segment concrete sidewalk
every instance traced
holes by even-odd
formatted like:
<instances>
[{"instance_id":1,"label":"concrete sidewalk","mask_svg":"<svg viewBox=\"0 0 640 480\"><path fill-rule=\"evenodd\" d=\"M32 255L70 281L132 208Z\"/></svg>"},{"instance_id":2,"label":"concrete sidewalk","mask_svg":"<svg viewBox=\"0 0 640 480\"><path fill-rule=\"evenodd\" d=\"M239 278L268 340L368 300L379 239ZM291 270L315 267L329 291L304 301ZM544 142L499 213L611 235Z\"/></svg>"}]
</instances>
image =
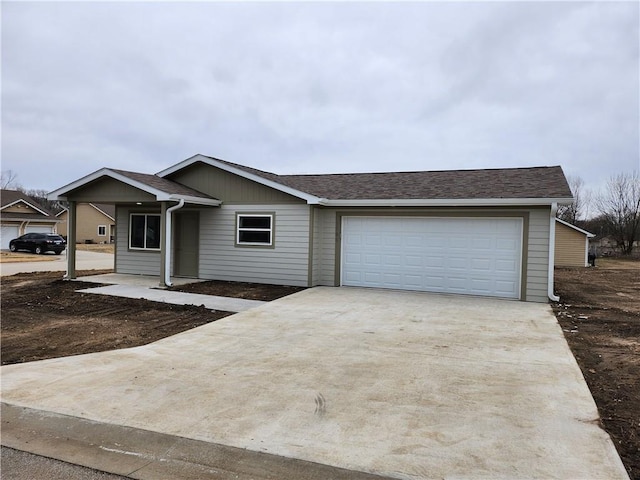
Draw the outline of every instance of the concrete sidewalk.
<instances>
[{"instance_id":1,"label":"concrete sidewalk","mask_svg":"<svg viewBox=\"0 0 640 480\"><path fill-rule=\"evenodd\" d=\"M145 299L158 302L182 305L190 305L203 306L207 309L230 312L242 312L262 305L268 302L253 300L198 294L189 293L150 288L142 286L130 285L110 285L108 286L98 287L79 290L79 292L105 295L138 299Z\"/></svg>"},{"instance_id":2,"label":"concrete sidewalk","mask_svg":"<svg viewBox=\"0 0 640 480\"><path fill-rule=\"evenodd\" d=\"M75 280L87 283L110 284L112 285L79 290L80 292L106 295L138 299L144 299L171 304L203 306L207 309L230 312L240 312L263 305L264 301L188 293L168 290L159 287L160 280L158 276L122 274L112 273L79 277ZM175 286L201 282L204 280L175 277L170 280Z\"/></svg>"},{"instance_id":3,"label":"concrete sidewalk","mask_svg":"<svg viewBox=\"0 0 640 480\"><path fill-rule=\"evenodd\" d=\"M600 428L597 409L573 356L548 305L491 299L369 289L313 288L142 347L2 367L3 445L137 478L323 478L305 475L315 467L338 468L335 478L366 478L372 474L401 479L463 478L470 479L629 479L607 433ZM288 462L302 462L302 471L287 470ZM333 478L333 469L323 476Z\"/></svg>"}]
</instances>

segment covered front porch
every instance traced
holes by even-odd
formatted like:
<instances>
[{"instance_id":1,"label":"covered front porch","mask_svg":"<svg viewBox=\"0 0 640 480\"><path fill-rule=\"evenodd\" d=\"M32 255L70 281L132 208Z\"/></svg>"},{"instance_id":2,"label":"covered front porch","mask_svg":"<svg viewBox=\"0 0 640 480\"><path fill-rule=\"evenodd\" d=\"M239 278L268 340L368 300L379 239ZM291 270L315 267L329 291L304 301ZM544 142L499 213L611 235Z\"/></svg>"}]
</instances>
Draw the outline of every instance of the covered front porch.
<instances>
[{"instance_id":1,"label":"covered front porch","mask_svg":"<svg viewBox=\"0 0 640 480\"><path fill-rule=\"evenodd\" d=\"M149 277L148 271L153 269L155 285L164 287L173 285L172 271L179 276L197 277L197 236L193 231L198 229L196 209L220 207L221 201L175 182L153 175L103 168L49 194L48 199L65 202L68 210L67 269L65 279L76 279L77 207L79 203L101 203L116 205L116 222L127 226L123 231L119 230L115 240L116 245L115 274L133 273ZM143 258L148 268L137 271L134 263L126 272L119 272L119 255L124 262L124 257ZM127 218L117 218L125 214Z\"/></svg>"}]
</instances>

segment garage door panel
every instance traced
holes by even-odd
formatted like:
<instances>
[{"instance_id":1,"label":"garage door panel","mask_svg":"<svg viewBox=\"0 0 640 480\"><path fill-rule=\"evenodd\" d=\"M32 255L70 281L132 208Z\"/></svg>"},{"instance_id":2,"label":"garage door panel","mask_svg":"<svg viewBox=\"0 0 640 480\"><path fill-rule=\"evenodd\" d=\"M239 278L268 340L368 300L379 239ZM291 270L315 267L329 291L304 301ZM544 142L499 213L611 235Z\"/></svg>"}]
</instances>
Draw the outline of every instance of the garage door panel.
<instances>
[{"instance_id":1,"label":"garage door panel","mask_svg":"<svg viewBox=\"0 0 640 480\"><path fill-rule=\"evenodd\" d=\"M513 260L505 260L499 259L495 261L495 270L499 272L510 273L514 273L518 271L518 267L517 263Z\"/></svg>"},{"instance_id":2,"label":"garage door panel","mask_svg":"<svg viewBox=\"0 0 640 480\"><path fill-rule=\"evenodd\" d=\"M9 249L9 244L11 240L17 238L19 235L19 226L2 226L0 232L0 248L5 249Z\"/></svg>"},{"instance_id":3,"label":"garage door panel","mask_svg":"<svg viewBox=\"0 0 640 480\"><path fill-rule=\"evenodd\" d=\"M497 239L496 246L498 249L510 251L515 251L518 249L518 245L516 241L515 240L507 239Z\"/></svg>"},{"instance_id":4,"label":"garage door panel","mask_svg":"<svg viewBox=\"0 0 640 480\"><path fill-rule=\"evenodd\" d=\"M501 281L496 281L495 284L495 290L503 296L508 296L509 293L513 291L516 287L517 286L515 282Z\"/></svg>"},{"instance_id":5,"label":"garage door panel","mask_svg":"<svg viewBox=\"0 0 640 480\"><path fill-rule=\"evenodd\" d=\"M405 289L519 298L521 253L522 220L517 218L495 218L385 217L345 217L343 227L343 259L342 284L347 285Z\"/></svg>"},{"instance_id":6,"label":"garage door panel","mask_svg":"<svg viewBox=\"0 0 640 480\"><path fill-rule=\"evenodd\" d=\"M25 233L51 233L53 232L53 228L48 226L39 226L35 225L37 226L26 226L25 231Z\"/></svg>"},{"instance_id":7,"label":"garage door panel","mask_svg":"<svg viewBox=\"0 0 640 480\"><path fill-rule=\"evenodd\" d=\"M372 246L377 246L382 244L382 239L378 236L370 236L365 237L365 245Z\"/></svg>"},{"instance_id":8,"label":"garage door panel","mask_svg":"<svg viewBox=\"0 0 640 480\"><path fill-rule=\"evenodd\" d=\"M495 248L494 243L494 239L489 237L481 236L477 236L474 241L472 247L474 250L481 251L493 250Z\"/></svg>"},{"instance_id":9,"label":"garage door panel","mask_svg":"<svg viewBox=\"0 0 640 480\"><path fill-rule=\"evenodd\" d=\"M485 259L473 258L470 265L472 271L477 272L487 272L491 271L492 265L492 261L489 259Z\"/></svg>"},{"instance_id":10,"label":"garage door panel","mask_svg":"<svg viewBox=\"0 0 640 480\"><path fill-rule=\"evenodd\" d=\"M347 253L345 256L345 263L348 264L359 264L361 261L361 254L359 253Z\"/></svg>"},{"instance_id":11,"label":"garage door panel","mask_svg":"<svg viewBox=\"0 0 640 480\"><path fill-rule=\"evenodd\" d=\"M363 279L364 283L368 286L372 286L383 283L383 277L382 273L376 272L366 272Z\"/></svg>"},{"instance_id":12,"label":"garage door panel","mask_svg":"<svg viewBox=\"0 0 640 480\"><path fill-rule=\"evenodd\" d=\"M424 245L424 237L420 235L416 235L414 234L412 235L407 235L405 238L405 246L409 248L415 247L420 248Z\"/></svg>"},{"instance_id":13,"label":"garage door panel","mask_svg":"<svg viewBox=\"0 0 640 480\"><path fill-rule=\"evenodd\" d=\"M364 265L372 266L377 267L375 266L380 266L381 262L381 257L380 255L376 255L366 254L368 255L364 255Z\"/></svg>"}]
</instances>

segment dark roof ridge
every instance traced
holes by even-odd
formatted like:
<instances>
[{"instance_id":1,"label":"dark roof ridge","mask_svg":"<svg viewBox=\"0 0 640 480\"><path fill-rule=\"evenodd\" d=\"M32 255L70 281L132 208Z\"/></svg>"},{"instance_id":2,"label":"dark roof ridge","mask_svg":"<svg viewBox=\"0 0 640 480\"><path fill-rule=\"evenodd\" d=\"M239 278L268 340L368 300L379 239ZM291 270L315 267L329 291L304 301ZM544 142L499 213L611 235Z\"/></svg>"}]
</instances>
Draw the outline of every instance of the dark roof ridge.
<instances>
[{"instance_id":1,"label":"dark roof ridge","mask_svg":"<svg viewBox=\"0 0 640 480\"><path fill-rule=\"evenodd\" d=\"M355 172L333 173L315 173L291 174L277 175L281 178L309 177L314 176L346 176L369 175L386 175L409 174L434 174L463 172L467 173L474 172L486 172L509 171L517 171L537 169L563 168L559 165L552 165L550 166L514 167L473 168L467 169L428 170L387 171L373 172ZM278 174L270 174L274 175Z\"/></svg>"}]
</instances>

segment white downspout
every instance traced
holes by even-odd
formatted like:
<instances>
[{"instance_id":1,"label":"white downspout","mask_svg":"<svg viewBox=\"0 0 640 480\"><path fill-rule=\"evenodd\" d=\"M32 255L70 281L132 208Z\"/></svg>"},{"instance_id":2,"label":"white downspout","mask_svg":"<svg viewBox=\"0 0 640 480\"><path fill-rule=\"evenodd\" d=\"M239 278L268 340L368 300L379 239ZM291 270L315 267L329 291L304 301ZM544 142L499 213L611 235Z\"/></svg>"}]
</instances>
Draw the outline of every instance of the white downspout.
<instances>
[{"instance_id":1,"label":"white downspout","mask_svg":"<svg viewBox=\"0 0 640 480\"><path fill-rule=\"evenodd\" d=\"M179 209L183 207L185 202L184 199L180 199L178 204L171 207L166 210L165 231L164 233L166 237L165 248L165 274L164 283L167 287L171 287L172 285L170 277L171 270L170 263L170 258L172 240L171 231L171 224L172 212Z\"/></svg>"},{"instance_id":2,"label":"white downspout","mask_svg":"<svg viewBox=\"0 0 640 480\"><path fill-rule=\"evenodd\" d=\"M550 226L549 239L549 252L548 275L548 297L551 301L558 302L561 298L554 294L554 278L555 256L555 234L556 216L558 208L557 202L553 202L551 205L550 220L549 228Z\"/></svg>"}]
</instances>

